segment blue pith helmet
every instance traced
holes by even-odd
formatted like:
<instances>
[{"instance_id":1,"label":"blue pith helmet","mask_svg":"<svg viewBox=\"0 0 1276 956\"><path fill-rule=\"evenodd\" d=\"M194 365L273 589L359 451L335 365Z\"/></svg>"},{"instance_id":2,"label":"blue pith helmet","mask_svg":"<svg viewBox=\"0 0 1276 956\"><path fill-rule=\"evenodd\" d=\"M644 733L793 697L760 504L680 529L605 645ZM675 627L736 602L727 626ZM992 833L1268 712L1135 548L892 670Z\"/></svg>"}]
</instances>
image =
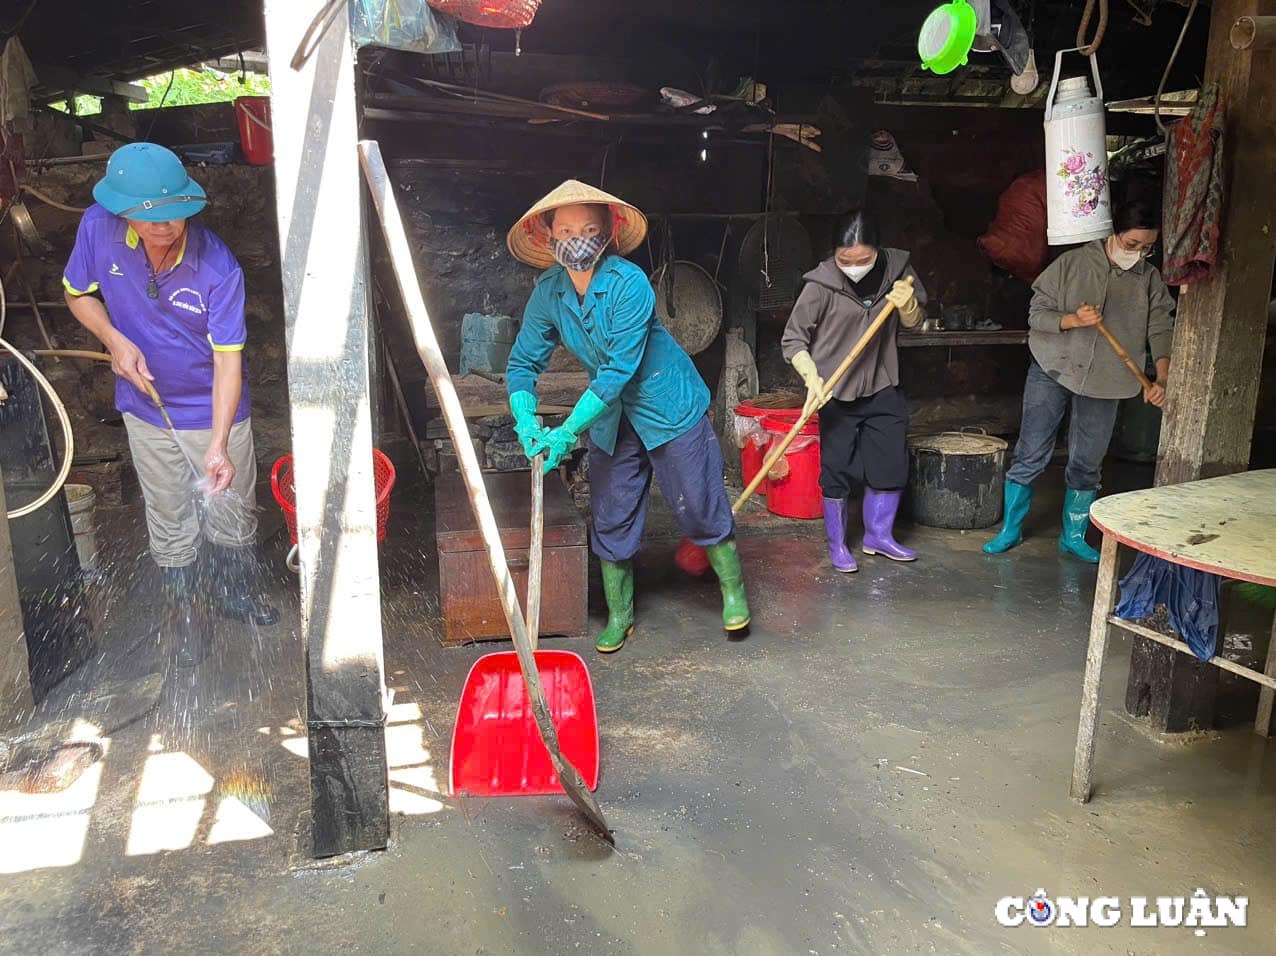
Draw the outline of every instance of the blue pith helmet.
<instances>
[{"instance_id":1,"label":"blue pith helmet","mask_svg":"<svg viewBox=\"0 0 1276 956\"><path fill-rule=\"evenodd\" d=\"M96 184L93 190L94 199L110 212L122 218L151 222L164 222L190 218L203 210L207 203L206 193L201 186L189 177L180 159L171 151L154 143L134 143L119 148L110 157L104 178Z\"/></svg>"}]
</instances>

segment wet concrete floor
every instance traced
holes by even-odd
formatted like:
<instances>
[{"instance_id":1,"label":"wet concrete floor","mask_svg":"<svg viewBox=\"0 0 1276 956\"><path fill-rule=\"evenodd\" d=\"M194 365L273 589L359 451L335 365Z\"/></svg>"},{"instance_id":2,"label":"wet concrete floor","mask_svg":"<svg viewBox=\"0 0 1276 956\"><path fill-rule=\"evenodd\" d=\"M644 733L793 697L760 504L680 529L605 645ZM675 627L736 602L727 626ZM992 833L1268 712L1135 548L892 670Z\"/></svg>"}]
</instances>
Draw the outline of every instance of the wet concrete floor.
<instances>
[{"instance_id":1,"label":"wet concrete floor","mask_svg":"<svg viewBox=\"0 0 1276 956\"><path fill-rule=\"evenodd\" d=\"M1128 640L1114 640L1106 674L1093 803L1079 807L1067 797L1095 569L1056 554L1057 497L1043 495L1024 548L992 560L977 550L988 535L907 528L901 535L923 555L909 567L867 557L854 577L832 572L813 523L741 537L755 620L749 639L730 643L720 629L714 585L682 578L670 564L675 538L650 540L638 574L638 631L620 654L603 658L585 641L548 640L584 654L594 682L602 731L603 774L598 796L619 844L609 852L579 822L565 798L478 800L447 796L449 737L458 694L470 663L495 646L441 649L429 520L405 511L401 537L387 545L385 623L393 824L389 850L322 866L309 860L301 652L287 574L276 575L286 621L274 629L223 626L210 670L194 689L164 691L154 712L109 729L106 757L62 795L0 794L0 950L10 952L291 952L828 954L833 953L1268 953L1276 936L1276 877L1266 863L1276 848L1276 755L1244 725L1186 740L1159 740L1122 712ZM1001 928L993 912L1001 896L1189 896L1197 889L1250 898L1248 928L1211 928L1203 939L1186 928ZM102 661L121 681L157 671L147 647L121 649L155 611L144 561L104 633ZM1261 656L1268 622L1253 621L1249 636ZM285 546L272 540L265 557L279 569Z\"/></svg>"}]
</instances>

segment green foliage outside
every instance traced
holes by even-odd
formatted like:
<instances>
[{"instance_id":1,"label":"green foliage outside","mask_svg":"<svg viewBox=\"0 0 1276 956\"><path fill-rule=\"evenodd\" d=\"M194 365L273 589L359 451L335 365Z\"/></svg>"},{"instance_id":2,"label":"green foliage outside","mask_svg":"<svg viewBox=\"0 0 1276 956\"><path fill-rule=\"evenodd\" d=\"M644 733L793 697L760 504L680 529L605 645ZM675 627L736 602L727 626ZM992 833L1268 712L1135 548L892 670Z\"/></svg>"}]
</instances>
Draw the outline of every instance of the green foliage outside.
<instances>
[{"instance_id":1,"label":"green foliage outside","mask_svg":"<svg viewBox=\"0 0 1276 956\"><path fill-rule=\"evenodd\" d=\"M164 106L182 106L231 101L242 95L270 95L269 77L264 74L250 72L242 74L244 82L240 83L241 73L225 73L207 68L201 71L182 69L145 78L139 81L149 94L147 103L130 103L130 109L149 109L159 107L162 101ZM82 95L75 98L77 115L90 116L101 112L101 97ZM50 103L51 108L66 112L66 101ZM173 84L169 90L170 77Z\"/></svg>"},{"instance_id":2,"label":"green foliage outside","mask_svg":"<svg viewBox=\"0 0 1276 956\"><path fill-rule=\"evenodd\" d=\"M229 74L210 69L199 71L180 69L173 74L162 74L142 79L140 83L149 92L149 100L144 104L131 104L132 109L146 109L158 107L163 99L164 106L182 106L231 101L242 95L270 95L270 85L268 75L253 73L242 74L245 82L240 83L241 73ZM163 98L171 77L173 82L167 98Z\"/></svg>"}]
</instances>

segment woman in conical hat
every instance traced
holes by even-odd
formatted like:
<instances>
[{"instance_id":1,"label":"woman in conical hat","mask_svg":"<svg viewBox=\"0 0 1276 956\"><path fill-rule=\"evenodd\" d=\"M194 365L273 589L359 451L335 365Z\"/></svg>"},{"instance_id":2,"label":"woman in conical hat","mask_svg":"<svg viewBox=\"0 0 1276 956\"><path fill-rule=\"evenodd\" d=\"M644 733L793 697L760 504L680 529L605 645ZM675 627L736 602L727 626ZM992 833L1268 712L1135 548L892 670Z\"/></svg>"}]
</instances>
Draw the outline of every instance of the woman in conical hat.
<instances>
[{"instance_id":1,"label":"woman in conical hat","mask_svg":"<svg viewBox=\"0 0 1276 956\"><path fill-rule=\"evenodd\" d=\"M707 412L711 395L691 361L655 315L655 294L644 271L623 257L643 241L648 227L639 209L596 188L570 179L534 205L513 227L508 236L509 251L522 262L543 270L525 309L522 326L510 356L506 378L518 435L529 458L544 454L546 472L556 468L587 431L593 513L591 545L601 562L610 621L596 642L599 652L617 652L633 630L633 559L639 549L653 471L686 536L706 549L724 595L723 625L731 632L746 628L750 618L734 536L734 520L723 483L723 458ZM565 346L589 372L591 382L562 426L546 430L536 422L536 383L559 343Z\"/></svg>"}]
</instances>

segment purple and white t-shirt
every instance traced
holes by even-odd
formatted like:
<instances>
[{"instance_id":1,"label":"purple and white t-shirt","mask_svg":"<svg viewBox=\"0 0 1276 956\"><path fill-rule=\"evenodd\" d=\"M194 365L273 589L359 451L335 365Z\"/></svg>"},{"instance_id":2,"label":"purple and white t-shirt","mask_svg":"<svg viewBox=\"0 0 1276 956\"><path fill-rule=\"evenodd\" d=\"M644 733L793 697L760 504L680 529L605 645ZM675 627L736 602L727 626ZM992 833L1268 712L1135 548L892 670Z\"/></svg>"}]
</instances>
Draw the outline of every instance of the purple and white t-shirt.
<instances>
[{"instance_id":1,"label":"purple and white t-shirt","mask_svg":"<svg viewBox=\"0 0 1276 956\"><path fill-rule=\"evenodd\" d=\"M241 267L225 243L195 220L188 221L184 248L179 251L174 266L157 275L158 298L149 298L150 267L140 238L125 221L95 203L84 214L62 281L72 296L100 292L115 327L140 349L154 378L154 384L178 429L211 429L214 351L242 351L246 340L244 279ZM116 380L116 409L163 428L163 419L146 394L121 377ZM251 411L246 381L234 422L245 420Z\"/></svg>"}]
</instances>

